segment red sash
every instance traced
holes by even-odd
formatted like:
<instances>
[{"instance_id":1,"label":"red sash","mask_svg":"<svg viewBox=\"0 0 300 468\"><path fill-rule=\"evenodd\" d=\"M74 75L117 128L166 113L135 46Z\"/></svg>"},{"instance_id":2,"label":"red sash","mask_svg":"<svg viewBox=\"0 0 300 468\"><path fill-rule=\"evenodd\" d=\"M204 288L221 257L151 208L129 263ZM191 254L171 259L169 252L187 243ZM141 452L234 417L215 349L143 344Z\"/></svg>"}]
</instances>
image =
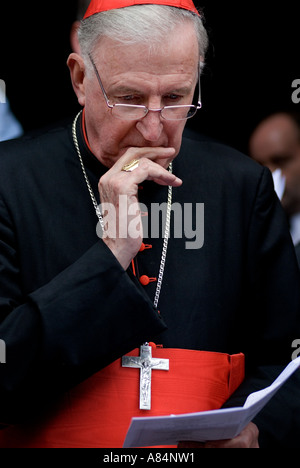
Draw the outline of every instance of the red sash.
<instances>
[{"instance_id":1,"label":"red sash","mask_svg":"<svg viewBox=\"0 0 300 468\"><path fill-rule=\"evenodd\" d=\"M139 410L139 369L135 369L122 367L120 359L94 375L64 395L59 404L51 409L51 413L37 423L12 426L0 431L0 447L21 448L25 447L40 448L115 448L122 447L132 417L143 416L156 416L195 412L219 409L244 380L244 355L240 354L236 355L176 349L153 349L153 358L170 359L170 371L152 370L152 409L148 411ZM137 348L128 355L135 356L140 355Z\"/></svg>"}]
</instances>

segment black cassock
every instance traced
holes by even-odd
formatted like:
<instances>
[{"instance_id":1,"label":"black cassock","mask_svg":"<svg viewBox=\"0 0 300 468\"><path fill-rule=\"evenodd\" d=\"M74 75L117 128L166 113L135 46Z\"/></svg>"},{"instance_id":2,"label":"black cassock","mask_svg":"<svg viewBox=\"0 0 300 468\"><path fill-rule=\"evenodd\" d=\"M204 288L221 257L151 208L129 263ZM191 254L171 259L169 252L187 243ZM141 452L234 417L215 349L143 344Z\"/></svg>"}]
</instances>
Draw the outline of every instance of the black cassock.
<instances>
[{"instance_id":1,"label":"black cassock","mask_svg":"<svg viewBox=\"0 0 300 468\"><path fill-rule=\"evenodd\" d=\"M6 364L0 364L0 422L14 422L31 416L54 397L146 341L154 341L166 347L233 353L243 352L246 357L246 381L228 404L242 404L248 392L267 386L291 358L293 341L300 338L299 318L300 302L299 272L285 217L273 190L271 174L245 156L219 143L199 136L195 139L184 137L181 151L173 164L173 172L183 180L183 187L173 189L174 210L172 223L158 313L153 304L156 283L143 287L130 269L126 273L96 233L97 219L72 139L71 124L40 134L0 144L0 338L6 342ZM257 419L263 445L293 445L299 436L300 410L296 374ZM167 202L167 188L146 181L139 191L140 201L150 210L145 218L149 234L156 238L143 240L153 248L138 254L135 264L138 276L158 277L164 232L157 237L150 204L160 205ZM106 170L90 152L85 144L79 119L77 127L77 135L87 173L96 196L99 178ZM182 239L178 234L178 214L182 206ZM183 217L193 205L193 226ZM204 207L204 223L199 213Z\"/></svg>"}]
</instances>

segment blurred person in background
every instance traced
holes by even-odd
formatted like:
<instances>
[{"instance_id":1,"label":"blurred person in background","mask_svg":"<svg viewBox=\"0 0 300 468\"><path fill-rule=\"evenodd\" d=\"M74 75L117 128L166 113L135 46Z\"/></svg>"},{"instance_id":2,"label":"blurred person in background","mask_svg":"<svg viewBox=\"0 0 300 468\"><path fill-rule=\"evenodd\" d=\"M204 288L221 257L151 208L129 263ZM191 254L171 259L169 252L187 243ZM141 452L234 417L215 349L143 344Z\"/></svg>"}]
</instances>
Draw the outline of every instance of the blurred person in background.
<instances>
[{"instance_id":1,"label":"blurred person in background","mask_svg":"<svg viewBox=\"0 0 300 468\"><path fill-rule=\"evenodd\" d=\"M3 141L19 137L22 135L23 131L22 127L12 112L6 95L4 82L0 80L0 141Z\"/></svg>"},{"instance_id":2,"label":"blurred person in background","mask_svg":"<svg viewBox=\"0 0 300 468\"><path fill-rule=\"evenodd\" d=\"M300 114L283 112L270 115L259 124L251 135L249 142L249 150L250 156L261 164L269 168L274 175L276 171L280 170L284 181L284 190L282 190L281 202L288 218L292 238L297 251L299 251L300 233Z\"/></svg>"}]
</instances>

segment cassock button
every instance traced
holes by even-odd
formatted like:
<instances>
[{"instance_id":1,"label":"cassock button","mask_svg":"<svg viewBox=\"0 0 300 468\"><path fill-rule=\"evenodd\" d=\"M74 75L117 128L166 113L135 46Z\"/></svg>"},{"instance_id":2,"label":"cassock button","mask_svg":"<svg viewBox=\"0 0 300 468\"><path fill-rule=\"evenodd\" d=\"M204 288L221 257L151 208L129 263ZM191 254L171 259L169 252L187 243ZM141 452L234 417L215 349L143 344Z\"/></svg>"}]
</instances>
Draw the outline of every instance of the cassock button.
<instances>
[{"instance_id":1,"label":"cassock button","mask_svg":"<svg viewBox=\"0 0 300 468\"><path fill-rule=\"evenodd\" d=\"M152 282L156 282L157 280L157 278L151 278L145 275L141 276L139 280L140 280L140 282L143 286L147 286L148 285Z\"/></svg>"},{"instance_id":2,"label":"cassock button","mask_svg":"<svg viewBox=\"0 0 300 468\"><path fill-rule=\"evenodd\" d=\"M152 249L152 245L148 244L145 244L143 242L140 248L139 252L142 252L149 249Z\"/></svg>"},{"instance_id":3,"label":"cassock button","mask_svg":"<svg viewBox=\"0 0 300 468\"><path fill-rule=\"evenodd\" d=\"M156 343L152 342L147 343L150 344L148 345L152 347L152 349L156 349L157 347Z\"/></svg>"}]
</instances>

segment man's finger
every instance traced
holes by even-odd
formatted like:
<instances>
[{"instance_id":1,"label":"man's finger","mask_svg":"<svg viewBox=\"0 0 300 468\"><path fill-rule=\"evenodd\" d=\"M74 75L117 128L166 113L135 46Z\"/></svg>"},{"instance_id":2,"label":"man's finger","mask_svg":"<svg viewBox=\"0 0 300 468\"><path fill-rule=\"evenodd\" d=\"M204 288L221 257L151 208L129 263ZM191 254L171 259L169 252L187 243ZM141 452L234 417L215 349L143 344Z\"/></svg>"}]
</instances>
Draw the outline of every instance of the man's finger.
<instances>
[{"instance_id":1,"label":"man's finger","mask_svg":"<svg viewBox=\"0 0 300 468\"><path fill-rule=\"evenodd\" d=\"M182 185L182 180L172 173L158 164L152 161L147 158L142 158L139 162L138 167L131 172L125 174L129 183L133 183L138 185L146 180L151 180L162 185L171 185L175 187ZM124 176L124 180L126 184L126 179Z\"/></svg>"},{"instance_id":2,"label":"man's finger","mask_svg":"<svg viewBox=\"0 0 300 468\"><path fill-rule=\"evenodd\" d=\"M122 170L122 167L130 162L135 159L141 159L146 158L150 160L156 161L172 158L175 154L175 148L153 147L141 147L143 148L132 147L115 163L112 169L117 170Z\"/></svg>"}]
</instances>

